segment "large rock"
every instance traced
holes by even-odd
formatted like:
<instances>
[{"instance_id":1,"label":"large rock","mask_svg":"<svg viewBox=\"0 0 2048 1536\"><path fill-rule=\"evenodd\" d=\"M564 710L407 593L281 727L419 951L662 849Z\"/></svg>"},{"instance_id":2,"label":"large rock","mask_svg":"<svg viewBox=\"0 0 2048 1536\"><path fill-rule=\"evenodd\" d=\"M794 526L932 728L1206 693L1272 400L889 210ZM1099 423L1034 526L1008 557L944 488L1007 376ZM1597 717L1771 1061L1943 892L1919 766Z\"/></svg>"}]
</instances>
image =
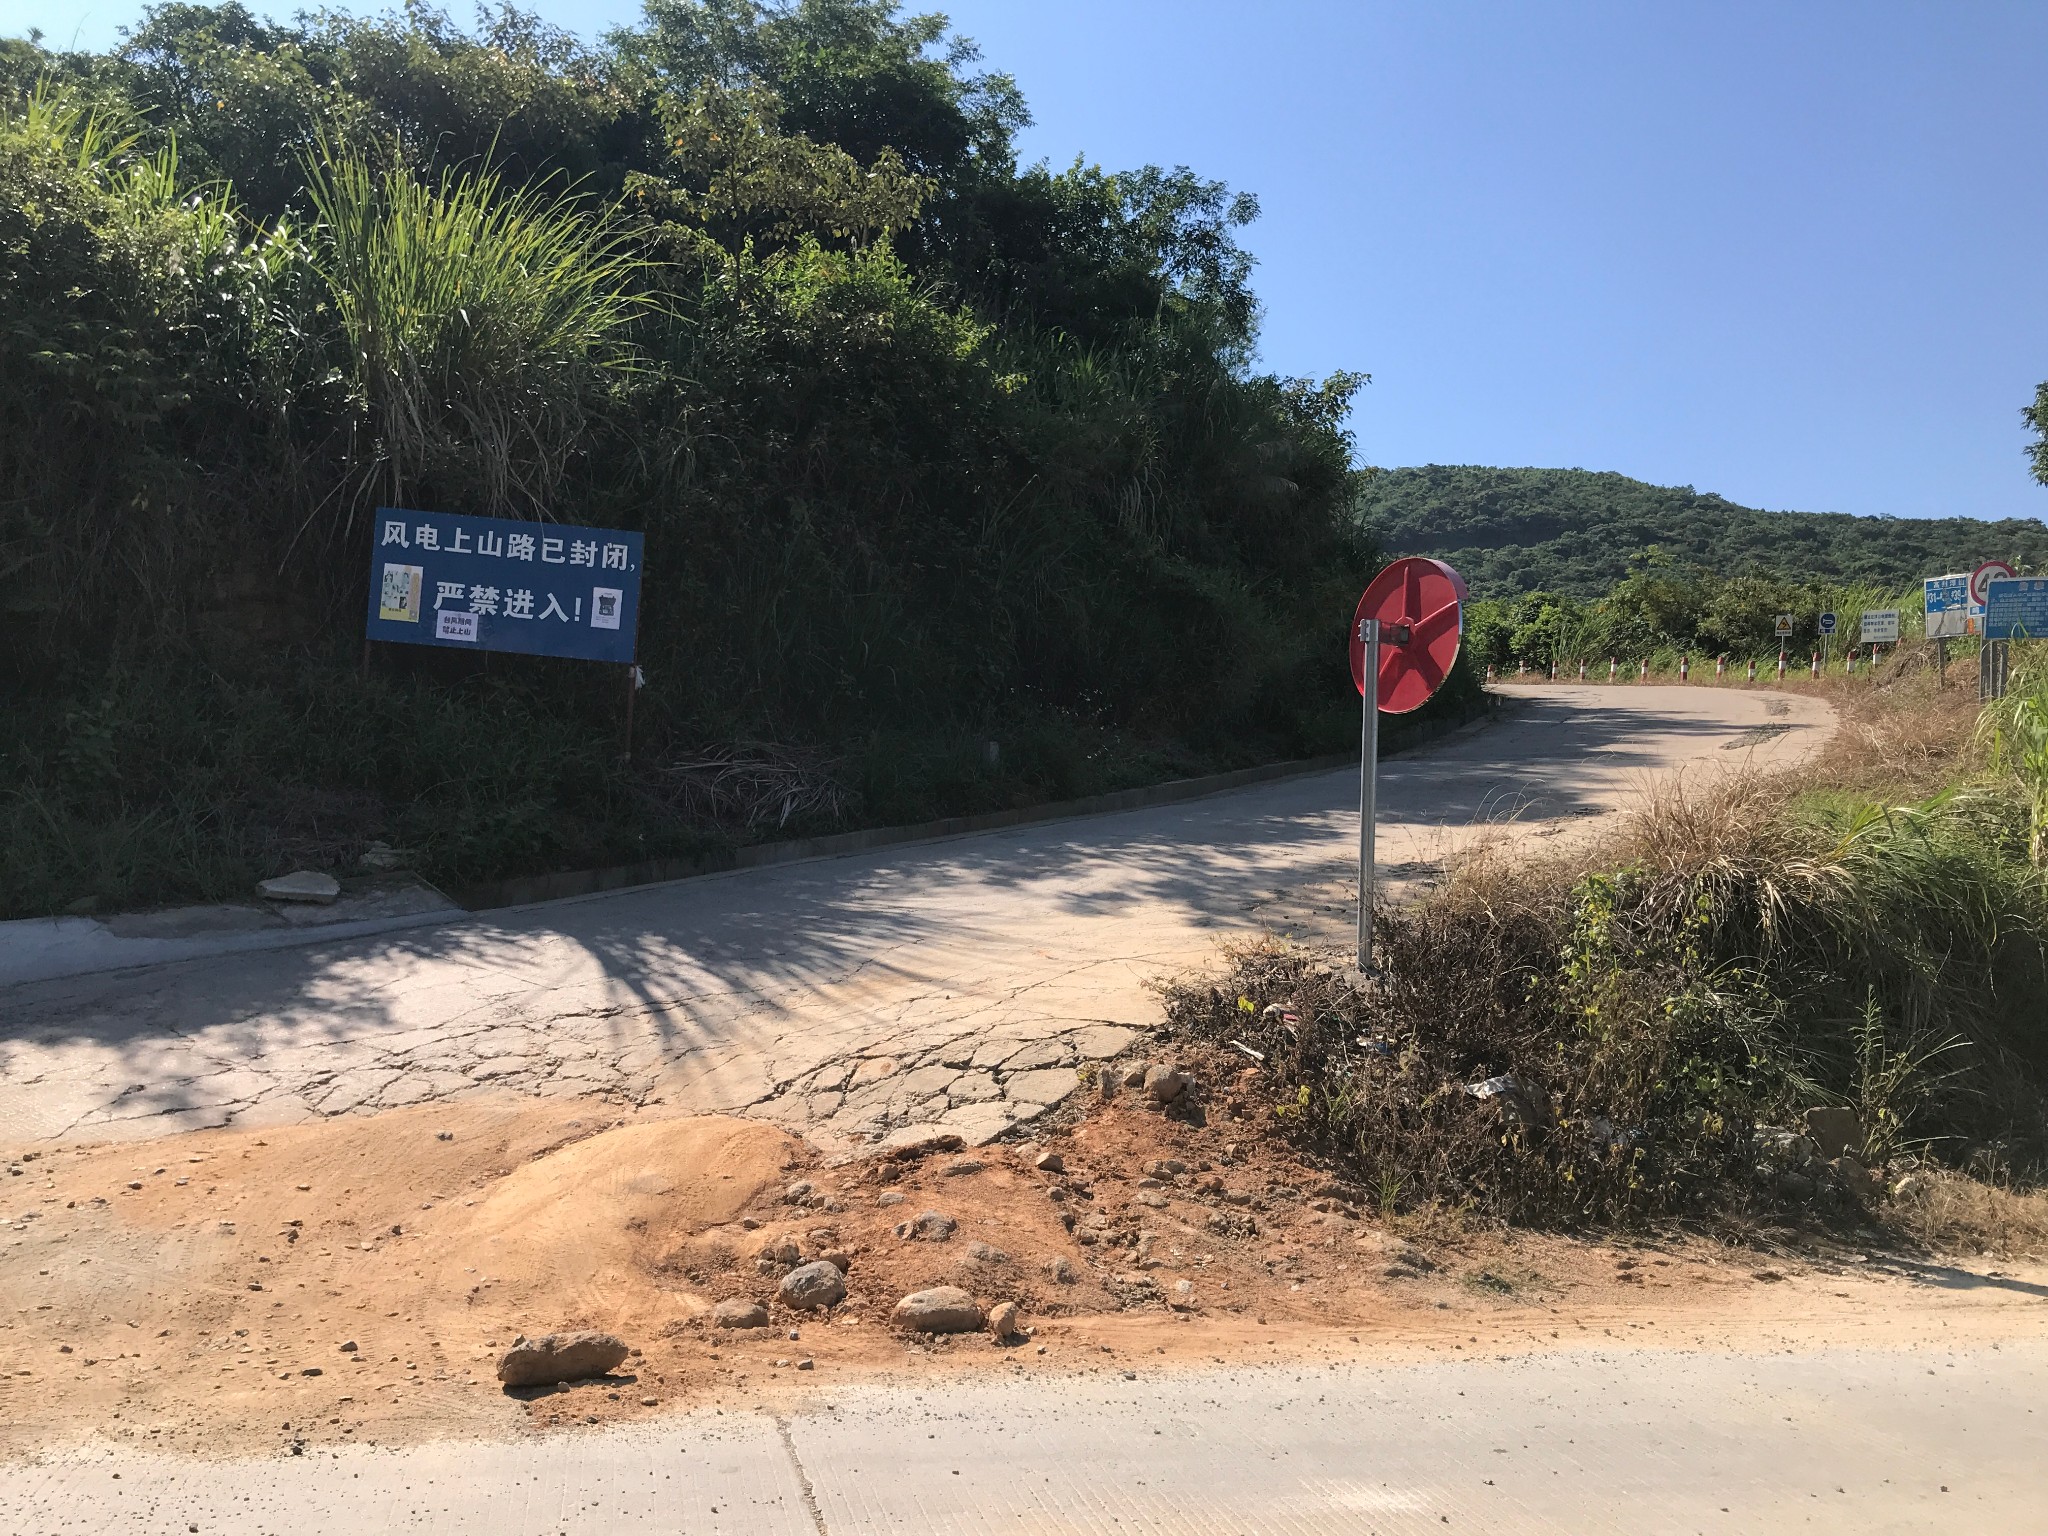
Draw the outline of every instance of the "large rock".
<instances>
[{"instance_id":1,"label":"large rock","mask_svg":"<svg viewBox=\"0 0 2048 1536\"><path fill-rule=\"evenodd\" d=\"M820 1260L801 1265L783 1278L779 1288L780 1297L785 1304L796 1310L814 1310L834 1306L844 1299L846 1292L843 1270L831 1262Z\"/></svg>"},{"instance_id":2,"label":"large rock","mask_svg":"<svg viewBox=\"0 0 2048 1536\"><path fill-rule=\"evenodd\" d=\"M563 1334L551 1334L538 1340L518 1339L499 1361L497 1378L508 1387L525 1387L581 1380L606 1374L628 1358L629 1346L622 1340L608 1333L586 1331Z\"/></svg>"},{"instance_id":3,"label":"large rock","mask_svg":"<svg viewBox=\"0 0 2048 1536\"><path fill-rule=\"evenodd\" d=\"M1866 1168L1856 1156L1850 1153L1845 1153L1832 1161L1831 1166L1842 1186L1859 1201L1867 1203L1875 1201L1883 1192L1883 1183Z\"/></svg>"},{"instance_id":4,"label":"large rock","mask_svg":"<svg viewBox=\"0 0 2048 1536\"><path fill-rule=\"evenodd\" d=\"M983 1326L984 1316L979 1305L969 1293L957 1287L940 1286L906 1295L895 1306L891 1319L899 1326L913 1331L938 1334L976 1331Z\"/></svg>"},{"instance_id":5,"label":"large rock","mask_svg":"<svg viewBox=\"0 0 2048 1536\"><path fill-rule=\"evenodd\" d=\"M258 888L260 894L271 900L323 904L331 904L338 898L341 888L339 882L330 875L316 871L301 870L260 882Z\"/></svg>"},{"instance_id":6,"label":"large rock","mask_svg":"<svg viewBox=\"0 0 2048 1536\"><path fill-rule=\"evenodd\" d=\"M991 1335L999 1342L1020 1336L1022 1332L1022 1310L1015 1301L1005 1301L997 1305L988 1312L987 1326Z\"/></svg>"},{"instance_id":7,"label":"large rock","mask_svg":"<svg viewBox=\"0 0 2048 1536\"><path fill-rule=\"evenodd\" d=\"M1861 1155L1864 1147L1864 1131L1856 1111L1839 1107L1823 1107L1807 1110L1805 1117L1806 1133L1815 1145L1819 1157L1830 1161L1845 1152Z\"/></svg>"},{"instance_id":8,"label":"large rock","mask_svg":"<svg viewBox=\"0 0 2048 1536\"><path fill-rule=\"evenodd\" d=\"M743 1329L766 1328L769 1323L769 1315L765 1307L749 1299L736 1297L722 1300L715 1305L711 1314L714 1325L722 1328Z\"/></svg>"}]
</instances>

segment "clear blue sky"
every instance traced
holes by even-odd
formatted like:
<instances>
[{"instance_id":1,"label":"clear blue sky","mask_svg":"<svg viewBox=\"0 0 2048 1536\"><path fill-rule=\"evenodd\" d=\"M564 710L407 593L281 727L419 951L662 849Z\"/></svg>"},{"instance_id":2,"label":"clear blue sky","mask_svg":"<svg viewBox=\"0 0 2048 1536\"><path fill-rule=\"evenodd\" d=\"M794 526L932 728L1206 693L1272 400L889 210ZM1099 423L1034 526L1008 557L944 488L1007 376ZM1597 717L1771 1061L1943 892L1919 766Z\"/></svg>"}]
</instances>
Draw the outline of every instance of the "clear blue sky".
<instances>
[{"instance_id":1,"label":"clear blue sky","mask_svg":"<svg viewBox=\"0 0 2048 1536\"><path fill-rule=\"evenodd\" d=\"M1688 4L1584 0L1235 3L1207 0L958 0L941 8L1023 87L1035 116L1026 155L1120 166L1183 163L1259 195L1265 212L1247 240L1259 258L1266 366L1294 374L1352 367L1374 375L1354 417L1361 459L1384 465L1454 462L1602 467L1772 508L1988 516L2048 514L2048 492L2028 479L2018 412L2048 373L2048 206L2040 161L2048 136L2048 5L2007 0L1726 0ZM103 47L135 10L103 1L0 0L0 33L41 25L52 42ZM543 16L589 36L638 14L635 0L535 0Z\"/></svg>"}]
</instances>

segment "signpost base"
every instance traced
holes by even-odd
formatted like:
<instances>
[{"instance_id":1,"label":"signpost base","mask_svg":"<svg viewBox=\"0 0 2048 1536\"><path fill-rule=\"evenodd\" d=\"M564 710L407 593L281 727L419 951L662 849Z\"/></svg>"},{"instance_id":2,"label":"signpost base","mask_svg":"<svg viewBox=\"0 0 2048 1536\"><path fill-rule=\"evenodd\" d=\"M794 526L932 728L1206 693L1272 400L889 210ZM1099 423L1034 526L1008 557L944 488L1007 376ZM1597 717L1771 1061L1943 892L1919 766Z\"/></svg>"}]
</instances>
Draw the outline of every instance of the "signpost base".
<instances>
[{"instance_id":1,"label":"signpost base","mask_svg":"<svg viewBox=\"0 0 2048 1536\"><path fill-rule=\"evenodd\" d=\"M2003 698L2007 689L2009 665L2008 642L2000 639L1986 639L1980 647L1979 666L1980 703Z\"/></svg>"},{"instance_id":2,"label":"signpost base","mask_svg":"<svg viewBox=\"0 0 2048 1536\"><path fill-rule=\"evenodd\" d=\"M1377 734L1379 691L1380 621L1368 618L1361 623L1364 652L1362 685L1363 711L1361 734L1359 885L1357 924L1357 965L1361 976L1369 978L1372 972L1372 935L1375 874Z\"/></svg>"}]
</instances>

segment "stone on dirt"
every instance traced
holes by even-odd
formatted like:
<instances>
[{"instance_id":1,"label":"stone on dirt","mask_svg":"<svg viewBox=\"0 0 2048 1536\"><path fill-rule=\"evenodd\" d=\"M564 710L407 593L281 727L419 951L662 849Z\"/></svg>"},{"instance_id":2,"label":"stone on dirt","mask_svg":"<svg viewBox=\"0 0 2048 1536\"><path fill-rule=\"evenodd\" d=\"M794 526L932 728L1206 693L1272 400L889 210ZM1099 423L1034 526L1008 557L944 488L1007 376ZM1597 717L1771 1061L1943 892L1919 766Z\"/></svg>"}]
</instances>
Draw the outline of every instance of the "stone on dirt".
<instances>
[{"instance_id":1,"label":"stone on dirt","mask_svg":"<svg viewBox=\"0 0 2048 1536\"><path fill-rule=\"evenodd\" d=\"M989 1311L987 1318L988 1331L998 1342L1021 1336L1022 1332L1022 1310L1015 1301L1006 1301L998 1304Z\"/></svg>"},{"instance_id":2,"label":"stone on dirt","mask_svg":"<svg viewBox=\"0 0 2048 1536\"><path fill-rule=\"evenodd\" d=\"M936 1333L972 1332L981 1328L984 1320L982 1309L969 1293L957 1287L938 1286L904 1296L893 1309L892 1320L900 1327L919 1332Z\"/></svg>"},{"instance_id":3,"label":"stone on dirt","mask_svg":"<svg viewBox=\"0 0 2048 1536\"><path fill-rule=\"evenodd\" d=\"M1008 1254L984 1242L977 1241L969 1243L966 1252L969 1259L982 1263L999 1264L1008 1262Z\"/></svg>"},{"instance_id":4,"label":"stone on dirt","mask_svg":"<svg viewBox=\"0 0 2048 1536\"><path fill-rule=\"evenodd\" d=\"M715 1305L711 1314L714 1325L721 1328L738 1329L766 1328L770 1318L765 1307L748 1299L735 1297L722 1300Z\"/></svg>"},{"instance_id":5,"label":"stone on dirt","mask_svg":"<svg viewBox=\"0 0 2048 1536\"><path fill-rule=\"evenodd\" d=\"M1034 1160L1034 1167L1041 1171L1051 1173L1062 1173L1066 1170L1063 1156L1055 1151L1046 1151L1039 1154Z\"/></svg>"},{"instance_id":6,"label":"stone on dirt","mask_svg":"<svg viewBox=\"0 0 2048 1536\"><path fill-rule=\"evenodd\" d=\"M954 1218L935 1210L926 1210L909 1222L900 1223L895 1230L900 1237L913 1241L943 1242L949 1239L957 1229L958 1223Z\"/></svg>"},{"instance_id":7,"label":"stone on dirt","mask_svg":"<svg viewBox=\"0 0 2048 1536\"><path fill-rule=\"evenodd\" d=\"M1171 1104L1180 1098L1188 1086L1189 1079L1177 1069L1168 1065L1161 1064L1153 1066L1146 1072L1143 1085L1146 1091L1155 1102L1164 1105Z\"/></svg>"},{"instance_id":8,"label":"stone on dirt","mask_svg":"<svg viewBox=\"0 0 2048 1536\"><path fill-rule=\"evenodd\" d=\"M785 1276L780 1283L779 1294L785 1304L796 1310L814 1310L834 1306L844 1299L846 1292L844 1273L836 1264L823 1260L817 1260L798 1267Z\"/></svg>"},{"instance_id":9,"label":"stone on dirt","mask_svg":"<svg viewBox=\"0 0 2048 1536\"><path fill-rule=\"evenodd\" d=\"M800 1249L794 1240L784 1237L770 1240L759 1249L756 1256L757 1269L764 1274L783 1274L796 1267L801 1261Z\"/></svg>"},{"instance_id":10,"label":"stone on dirt","mask_svg":"<svg viewBox=\"0 0 2048 1536\"><path fill-rule=\"evenodd\" d=\"M298 870L282 876L260 882L257 889L262 896L277 901L325 904L332 904L340 896L341 885L333 876L311 870Z\"/></svg>"},{"instance_id":11,"label":"stone on dirt","mask_svg":"<svg viewBox=\"0 0 2048 1536\"><path fill-rule=\"evenodd\" d=\"M1045 1260L1044 1269L1050 1279L1061 1284L1074 1284L1078 1276L1073 1263L1064 1255L1055 1255Z\"/></svg>"},{"instance_id":12,"label":"stone on dirt","mask_svg":"<svg viewBox=\"0 0 2048 1536\"><path fill-rule=\"evenodd\" d=\"M535 1340L519 1339L502 1357L497 1368L498 1379L508 1387L520 1387L556 1384L604 1375L626 1360L630 1346L612 1334L590 1331L551 1335Z\"/></svg>"}]
</instances>

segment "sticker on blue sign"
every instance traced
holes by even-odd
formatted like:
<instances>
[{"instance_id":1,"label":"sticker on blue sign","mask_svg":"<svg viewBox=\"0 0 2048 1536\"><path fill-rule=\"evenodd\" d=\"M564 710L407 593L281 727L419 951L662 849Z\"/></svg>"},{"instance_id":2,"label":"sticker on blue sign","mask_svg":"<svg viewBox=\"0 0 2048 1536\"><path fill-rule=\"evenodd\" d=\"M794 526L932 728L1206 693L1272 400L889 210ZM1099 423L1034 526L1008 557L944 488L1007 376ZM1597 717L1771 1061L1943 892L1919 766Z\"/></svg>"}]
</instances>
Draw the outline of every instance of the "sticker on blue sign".
<instances>
[{"instance_id":1,"label":"sticker on blue sign","mask_svg":"<svg viewBox=\"0 0 2048 1536\"><path fill-rule=\"evenodd\" d=\"M635 661L644 536L634 532L381 508L375 522L366 635L370 639L623 663Z\"/></svg>"},{"instance_id":2,"label":"sticker on blue sign","mask_svg":"<svg viewBox=\"0 0 2048 1536\"><path fill-rule=\"evenodd\" d=\"M1969 593L1969 573L1950 573L1923 579L1925 633L1929 639L1955 638L1976 633L1975 612Z\"/></svg>"}]
</instances>

